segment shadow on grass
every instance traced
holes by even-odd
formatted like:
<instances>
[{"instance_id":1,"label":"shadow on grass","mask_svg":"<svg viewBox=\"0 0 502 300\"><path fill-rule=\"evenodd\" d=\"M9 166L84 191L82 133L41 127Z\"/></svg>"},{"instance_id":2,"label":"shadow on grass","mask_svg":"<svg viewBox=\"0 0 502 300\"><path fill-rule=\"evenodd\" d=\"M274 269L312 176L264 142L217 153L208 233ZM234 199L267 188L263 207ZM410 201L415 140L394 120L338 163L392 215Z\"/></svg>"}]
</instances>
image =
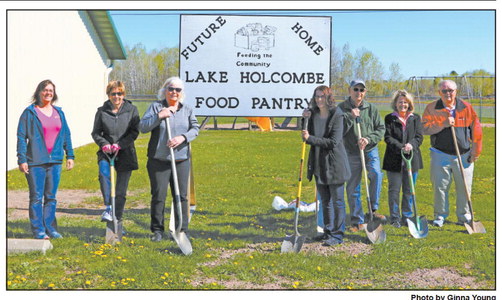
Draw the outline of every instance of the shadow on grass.
<instances>
[{"instance_id":1,"label":"shadow on grass","mask_svg":"<svg viewBox=\"0 0 502 300\"><path fill-rule=\"evenodd\" d=\"M226 241L230 242L238 240L254 243L281 243L286 236L294 233L294 213L290 211L280 211L270 210L260 214L248 214L244 213L230 214L219 212L196 211L189 232L195 244L209 238L215 241ZM63 236L73 236L84 242L104 242L106 224L99 221L102 210L98 209L72 208L62 208L57 211L69 215L69 219L75 219L75 215L94 216L95 220L84 219L90 226L82 226L78 224L70 225L74 221L67 221L65 225L60 225L58 229ZM126 209L124 214L125 236L132 239L150 239L150 208L144 208L140 209ZM32 238L29 220L14 220L8 221L7 238ZM306 214L299 216L299 233L307 238L306 242L310 243L312 238L317 235L317 223L315 214ZM352 233L346 232L344 238L348 241L359 243L369 244L370 242L364 233ZM387 237L398 236L404 237L410 234L404 226L400 231L386 226ZM173 240L172 245L166 249L158 250L178 253L179 249ZM164 237L168 237L169 212L165 214L166 233ZM468 233L465 229L461 226L450 231ZM218 222L224 218L235 220L237 217L240 221ZM127 228L134 228L134 230L127 230ZM165 211L169 211L168 206ZM211 222L212 218L216 222Z\"/></svg>"}]
</instances>

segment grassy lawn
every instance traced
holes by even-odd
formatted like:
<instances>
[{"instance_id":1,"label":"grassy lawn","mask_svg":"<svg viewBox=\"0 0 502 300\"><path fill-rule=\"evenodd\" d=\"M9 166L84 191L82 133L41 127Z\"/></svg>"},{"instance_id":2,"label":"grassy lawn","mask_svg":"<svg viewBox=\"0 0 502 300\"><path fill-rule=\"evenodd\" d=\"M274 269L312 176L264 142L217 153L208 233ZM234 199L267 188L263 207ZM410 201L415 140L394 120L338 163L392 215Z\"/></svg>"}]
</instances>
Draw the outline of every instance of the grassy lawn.
<instances>
[{"instance_id":1,"label":"grassy lawn","mask_svg":"<svg viewBox=\"0 0 502 300\"><path fill-rule=\"evenodd\" d=\"M9 255L7 259L7 289L265 289L331 289L350 290L399 289L403 290L452 289L495 289L495 128L484 128L483 154L476 164L472 198L476 219L482 221L488 233L468 235L464 227L455 224L455 189L451 186L450 222L441 228L429 226L429 235L423 239L413 239L405 226L398 229L388 225L384 227L388 237L385 243L374 245L368 243L365 233L347 234L344 245L327 249L307 240L300 253L281 254L280 247L285 237L293 233L293 211L276 212L271 205L274 196L280 196L287 201L293 200L296 194L301 146L300 133L296 131L269 132L245 131L203 131L193 143L194 169L197 197L197 209L190 226L194 253L190 256L183 256L174 241L166 240L156 244L149 240L149 184L146 168L146 149L149 135L141 135L136 143L141 169L132 173L124 224L128 234L122 243L114 246L104 244L104 225L98 218L58 217L60 231L65 238L51 241L55 247L44 255L36 253ZM76 149L76 165L74 170L63 172L60 189L100 191L97 179L96 146L92 144ZM433 216L433 203L429 172L429 137L422 147L425 168L419 174L416 190L419 213L431 220ZM7 237L31 237L28 219L7 220ZM314 213L300 213L299 230L302 235L315 236ZM9 190L27 190L26 180L16 169L7 173ZM314 182L303 182L303 200L313 202ZM384 178L381 200L381 212L388 215L387 178ZM449 283L438 277L427 281L433 274L454 274L458 280ZM90 206L100 207L101 199L95 197L84 201ZM383 141L380 145L381 159L385 146Z\"/></svg>"}]
</instances>

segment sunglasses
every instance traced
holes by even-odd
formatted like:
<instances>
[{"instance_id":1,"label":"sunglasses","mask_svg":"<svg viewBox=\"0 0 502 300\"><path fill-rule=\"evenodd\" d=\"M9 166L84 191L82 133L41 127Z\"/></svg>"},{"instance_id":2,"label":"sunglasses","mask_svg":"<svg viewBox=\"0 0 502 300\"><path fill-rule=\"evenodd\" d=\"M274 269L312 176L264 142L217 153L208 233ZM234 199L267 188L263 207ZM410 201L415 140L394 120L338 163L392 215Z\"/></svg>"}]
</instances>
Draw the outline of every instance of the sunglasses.
<instances>
[{"instance_id":1,"label":"sunglasses","mask_svg":"<svg viewBox=\"0 0 502 300\"><path fill-rule=\"evenodd\" d=\"M124 94L121 92L118 92L114 93L110 93L111 96L121 96Z\"/></svg>"},{"instance_id":2,"label":"sunglasses","mask_svg":"<svg viewBox=\"0 0 502 300\"><path fill-rule=\"evenodd\" d=\"M353 88L353 91L358 92L363 92L367 89L363 88Z\"/></svg>"},{"instance_id":3,"label":"sunglasses","mask_svg":"<svg viewBox=\"0 0 502 300\"><path fill-rule=\"evenodd\" d=\"M448 89L443 89L442 88L441 93L445 94L450 93L452 93L456 90Z\"/></svg>"},{"instance_id":4,"label":"sunglasses","mask_svg":"<svg viewBox=\"0 0 502 300\"><path fill-rule=\"evenodd\" d=\"M179 93L183 90L180 88L178 88L168 87L168 91L172 92L173 91L177 91L175 92Z\"/></svg>"}]
</instances>

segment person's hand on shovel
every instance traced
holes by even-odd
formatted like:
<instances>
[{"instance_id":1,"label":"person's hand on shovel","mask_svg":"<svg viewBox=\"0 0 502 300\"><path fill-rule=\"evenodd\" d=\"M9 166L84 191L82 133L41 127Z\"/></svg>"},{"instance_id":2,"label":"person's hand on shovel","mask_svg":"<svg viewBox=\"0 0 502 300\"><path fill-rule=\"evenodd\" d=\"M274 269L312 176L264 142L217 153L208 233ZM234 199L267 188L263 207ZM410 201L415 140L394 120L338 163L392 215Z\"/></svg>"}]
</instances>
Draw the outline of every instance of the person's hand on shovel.
<instances>
[{"instance_id":1,"label":"person's hand on shovel","mask_svg":"<svg viewBox=\"0 0 502 300\"><path fill-rule=\"evenodd\" d=\"M312 113L310 109L306 108L306 110L305 108L302 114L302 117L305 119L307 119L311 117ZM309 139L309 134L307 130L302 130L302 137L303 141L307 141L308 137Z\"/></svg>"},{"instance_id":2,"label":"person's hand on shovel","mask_svg":"<svg viewBox=\"0 0 502 300\"><path fill-rule=\"evenodd\" d=\"M369 144L369 140L366 138L363 137L359 139L358 143L360 150L364 150L367 145Z\"/></svg>"},{"instance_id":3,"label":"person's hand on shovel","mask_svg":"<svg viewBox=\"0 0 502 300\"><path fill-rule=\"evenodd\" d=\"M181 135L179 136L177 136L168 141L167 146L170 148L175 148L184 143L186 139L185 136Z\"/></svg>"},{"instance_id":4,"label":"person's hand on shovel","mask_svg":"<svg viewBox=\"0 0 502 300\"><path fill-rule=\"evenodd\" d=\"M409 154L413 149L413 146L411 144L407 143L408 144L405 144L403 148L402 148L405 154Z\"/></svg>"}]
</instances>

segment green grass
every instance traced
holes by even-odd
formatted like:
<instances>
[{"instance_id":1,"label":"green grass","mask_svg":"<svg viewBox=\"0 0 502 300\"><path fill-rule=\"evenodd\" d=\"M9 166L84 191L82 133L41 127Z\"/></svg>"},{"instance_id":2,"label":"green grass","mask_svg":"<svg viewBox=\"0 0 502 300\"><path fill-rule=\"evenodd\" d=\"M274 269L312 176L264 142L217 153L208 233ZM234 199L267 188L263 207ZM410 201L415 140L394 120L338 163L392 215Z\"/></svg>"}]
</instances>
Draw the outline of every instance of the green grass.
<instances>
[{"instance_id":1,"label":"green grass","mask_svg":"<svg viewBox=\"0 0 502 300\"><path fill-rule=\"evenodd\" d=\"M189 258L181 255L175 242L167 240L155 244L149 240L149 184L146 168L146 148L149 135L140 135L137 144L140 169L133 172L126 208L140 204L145 208L132 208L125 212L125 227L128 233L123 243L113 246L104 244L104 224L99 221L97 215L91 218L58 217L58 225L65 238L51 241L55 247L44 255L36 253L9 255L7 261L7 289L225 289L228 281L235 281L250 289L259 288L275 281L282 289L396 289L428 289L405 279L418 270L445 268L466 277L472 277L482 289L495 289L495 128L484 128L483 154L476 164L472 198L477 220L481 220L487 230L486 234L469 235L463 227L450 223L441 228L429 226L429 235L424 239L417 240L411 237L406 227L397 229L386 225L387 241L382 244L368 244L365 233L347 234L343 247L363 246L367 252L355 254L339 250L322 255L306 251L290 254L281 254L280 247L285 236L293 233L293 211L276 212L271 205L274 196L281 196L287 201L293 200L296 195L301 144L299 131L289 131L265 133L254 131L203 131L193 143L194 167L197 197L197 210L190 225L194 252ZM99 191L95 144L77 148L75 170L63 172L60 189L80 189L95 192ZM433 203L429 172L429 137L422 147L425 169L420 171L416 189L419 214L433 218ZM31 237L28 220L7 220L7 237ZM302 235L313 236L315 232L314 213L300 213L299 230ZM27 190L26 181L18 170L8 171L8 190ZM303 181L303 200L313 202L314 182ZM381 197L381 212L388 215L387 192L387 180L385 176ZM435 286L431 289L472 289L465 285ZM452 185L451 190L451 221L455 222L454 209L455 190ZM102 201L94 198L84 201L90 205ZM382 141L380 148L382 158L385 145Z\"/></svg>"}]
</instances>

